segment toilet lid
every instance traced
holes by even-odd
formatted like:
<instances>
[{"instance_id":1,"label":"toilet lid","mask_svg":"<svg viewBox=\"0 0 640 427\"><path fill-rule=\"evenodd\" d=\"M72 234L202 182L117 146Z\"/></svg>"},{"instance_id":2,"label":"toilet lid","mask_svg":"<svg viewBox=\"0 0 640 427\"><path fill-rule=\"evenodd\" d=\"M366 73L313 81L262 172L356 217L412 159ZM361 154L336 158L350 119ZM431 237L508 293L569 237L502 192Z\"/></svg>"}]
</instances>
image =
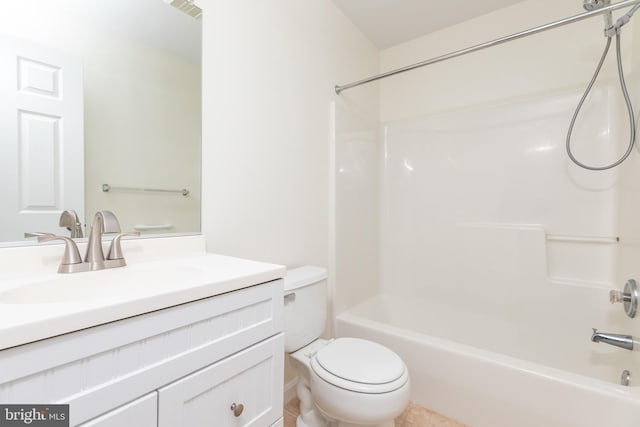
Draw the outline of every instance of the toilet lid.
<instances>
[{"instance_id":1,"label":"toilet lid","mask_svg":"<svg viewBox=\"0 0 640 427\"><path fill-rule=\"evenodd\" d=\"M317 375L326 381L342 388L367 393L382 393L391 391L399 388L407 382L408 376L405 365L399 356L384 346L370 341L354 338L339 338L319 350L311 362L312 369Z\"/></svg>"}]
</instances>

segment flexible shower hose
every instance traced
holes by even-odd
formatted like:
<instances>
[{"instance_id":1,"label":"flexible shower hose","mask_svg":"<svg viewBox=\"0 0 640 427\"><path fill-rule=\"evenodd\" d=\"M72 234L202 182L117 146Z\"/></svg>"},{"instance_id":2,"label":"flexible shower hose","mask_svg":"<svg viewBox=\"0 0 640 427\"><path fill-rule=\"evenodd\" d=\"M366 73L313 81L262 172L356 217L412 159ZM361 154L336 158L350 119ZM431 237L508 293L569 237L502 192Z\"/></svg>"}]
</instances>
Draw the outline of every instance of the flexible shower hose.
<instances>
[{"instance_id":1,"label":"flexible shower hose","mask_svg":"<svg viewBox=\"0 0 640 427\"><path fill-rule=\"evenodd\" d=\"M629 116L630 130L630 137L627 149L623 156L616 161L606 166L593 166L587 165L577 160L573 154L571 148L571 138L574 125L584 102L591 90L598 76L605 59L608 53L612 37L608 36L605 48L594 74L581 99L575 111L569 127L566 139L566 148L569 158L578 166L588 170L597 171L607 170L616 167L626 160L631 153L635 142L635 119L633 111L633 107L626 86L622 64L620 46L620 34L616 31L616 43L617 65L620 84L627 108Z\"/></svg>"}]
</instances>

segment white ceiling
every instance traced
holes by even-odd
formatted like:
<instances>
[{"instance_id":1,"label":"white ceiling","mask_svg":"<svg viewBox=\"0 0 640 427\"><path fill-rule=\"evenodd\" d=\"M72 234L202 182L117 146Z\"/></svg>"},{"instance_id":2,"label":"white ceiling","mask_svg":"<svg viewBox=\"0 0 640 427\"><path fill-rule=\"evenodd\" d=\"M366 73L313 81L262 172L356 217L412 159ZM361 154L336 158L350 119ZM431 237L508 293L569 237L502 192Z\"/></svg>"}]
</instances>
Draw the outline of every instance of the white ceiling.
<instances>
[{"instance_id":1,"label":"white ceiling","mask_svg":"<svg viewBox=\"0 0 640 427\"><path fill-rule=\"evenodd\" d=\"M519 2L524 0L332 0L343 12L378 48L383 49L490 12Z\"/></svg>"}]
</instances>

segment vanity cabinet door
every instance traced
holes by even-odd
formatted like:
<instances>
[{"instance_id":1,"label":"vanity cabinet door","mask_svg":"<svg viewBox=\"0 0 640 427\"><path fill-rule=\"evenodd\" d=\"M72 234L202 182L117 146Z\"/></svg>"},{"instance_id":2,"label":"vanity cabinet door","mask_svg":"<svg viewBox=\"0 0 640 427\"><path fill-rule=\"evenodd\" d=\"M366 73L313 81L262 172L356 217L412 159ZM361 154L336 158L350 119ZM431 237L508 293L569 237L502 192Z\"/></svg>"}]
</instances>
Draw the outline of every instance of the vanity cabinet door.
<instances>
[{"instance_id":1,"label":"vanity cabinet door","mask_svg":"<svg viewBox=\"0 0 640 427\"><path fill-rule=\"evenodd\" d=\"M157 427L157 402L158 404L157 392L153 392L134 401L85 423L79 425L79 427L123 427L127 426L144 427Z\"/></svg>"},{"instance_id":2,"label":"vanity cabinet door","mask_svg":"<svg viewBox=\"0 0 640 427\"><path fill-rule=\"evenodd\" d=\"M234 427L247 426L264 427L276 422L283 415L283 380L284 336L279 334L212 365L196 372L159 390L158 427Z\"/></svg>"}]
</instances>

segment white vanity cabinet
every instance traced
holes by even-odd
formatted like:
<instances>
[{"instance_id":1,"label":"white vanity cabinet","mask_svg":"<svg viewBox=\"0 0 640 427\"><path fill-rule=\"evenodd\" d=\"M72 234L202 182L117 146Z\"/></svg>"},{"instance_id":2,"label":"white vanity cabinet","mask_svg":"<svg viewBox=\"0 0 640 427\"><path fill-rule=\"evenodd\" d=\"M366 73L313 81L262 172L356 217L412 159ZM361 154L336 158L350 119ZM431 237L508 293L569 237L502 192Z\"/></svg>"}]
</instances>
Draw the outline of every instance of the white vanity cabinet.
<instances>
[{"instance_id":1,"label":"white vanity cabinet","mask_svg":"<svg viewBox=\"0 0 640 427\"><path fill-rule=\"evenodd\" d=\"M113 410L86 423L81 424L82 427L120 427L125 426L148 427L157 427L158 423L157 412L158 407L157 396L157 391L149 394L123 406Z\"/></svg>"},{"instance_id":2,"label":"white vanity cabinet","mask_svg":"<svg viewBox=\"0 0 640 427\"><path fill-rule=\"evenodd\" d=\"M282 280L279 279L141 315L0 351L0 403L40 404L53 403L70 404L70 421L72 426L110 427L261 426L281 425L283 405L283 361L284 353ZM235 403L244 407L237 417L231 407Z\"/></svg>"},{"instance_id":3,"label":"white vanity cabinet","mask_svg":"<svg viewBox=\"0 0 640 427\"><path fill-rule=\"evenodd\" d=\"M241 352L235 354L213 365L160 389L158 405L159 427L209 427L214 425L218 427L247 426L262 427L270 425L282 415L282 407L274 407L274 401L282 400L282 393L276 397L273 385L281 370L284 354L282 350L284 343L282 333Z\"/></svg>"}]
</instances>

